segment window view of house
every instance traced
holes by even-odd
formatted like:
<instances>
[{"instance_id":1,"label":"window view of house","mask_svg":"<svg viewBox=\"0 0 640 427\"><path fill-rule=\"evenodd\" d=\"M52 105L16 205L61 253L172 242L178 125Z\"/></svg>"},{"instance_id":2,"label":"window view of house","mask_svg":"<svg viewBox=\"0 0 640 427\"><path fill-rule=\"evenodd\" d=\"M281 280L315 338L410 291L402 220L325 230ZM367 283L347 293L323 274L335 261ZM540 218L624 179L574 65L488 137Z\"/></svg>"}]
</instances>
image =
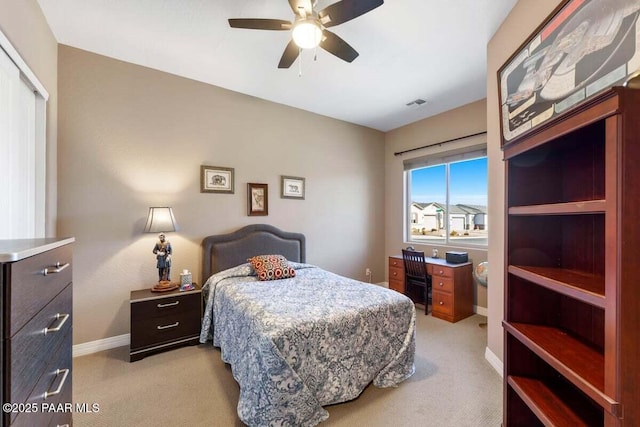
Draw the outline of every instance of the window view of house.
<instances>
[{"instance_id":1,"label":"window view of house","mask_svg":"<svg viewBox=\"0 0 640 427\"><path fill-rule=\"evenodd\" d=\"M408 241L420 243L487 246L487 157L479 157L473 159L447 163L407 170L408 186L409 216L407 231Z\"/></svg>"}]
</instances>

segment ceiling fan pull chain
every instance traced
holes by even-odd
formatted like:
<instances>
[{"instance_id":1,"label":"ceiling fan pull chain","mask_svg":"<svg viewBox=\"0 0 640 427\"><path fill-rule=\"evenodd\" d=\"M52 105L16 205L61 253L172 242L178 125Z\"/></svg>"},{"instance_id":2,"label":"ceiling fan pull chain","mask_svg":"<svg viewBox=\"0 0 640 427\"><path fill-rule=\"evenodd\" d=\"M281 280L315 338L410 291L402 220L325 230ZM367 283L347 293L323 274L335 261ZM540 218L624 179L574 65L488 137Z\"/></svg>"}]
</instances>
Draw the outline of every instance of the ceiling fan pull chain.
<instances>
[{"instance_id":1,"label":"ceiling fan pull chain","mask_svg":"<svg viewBox=\"0 0 640 427\"><path fill-rule=\"evenodd\" d=\"M314 62L317 61L317 55L318 47L317 45L314 49Z\"/></svg>"},{"instance_id":2,"label":"ceiling fan pull chain","mask_svg":"<svg viewBox=\"0 0 640 427\"><path fill-rule=\"evenodd\" d=\"M302 75L302 48L299 48L299 77L303 76Z\"/></svg>"}]
</instances>

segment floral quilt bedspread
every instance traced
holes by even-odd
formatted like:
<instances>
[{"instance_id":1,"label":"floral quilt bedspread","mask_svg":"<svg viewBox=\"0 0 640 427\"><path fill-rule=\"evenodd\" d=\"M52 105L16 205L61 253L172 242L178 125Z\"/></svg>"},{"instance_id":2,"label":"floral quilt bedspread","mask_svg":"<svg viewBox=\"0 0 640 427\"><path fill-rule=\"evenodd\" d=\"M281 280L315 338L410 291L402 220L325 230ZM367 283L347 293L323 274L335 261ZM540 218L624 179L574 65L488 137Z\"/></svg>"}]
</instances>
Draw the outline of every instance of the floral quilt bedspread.
<instances>
[{"instance_id":1,"label":"floral quilt bedspread","mask_svg":"<svg viewBox=\"0 0 640 427\"><path fill-rule=\"evenodd\" d=\"M213 345L220 348L223 361L231 365L233 374L240 387L238 414L242 421L250 426L287 425L292 426L313 426L327 419L329 414L321 406L355 399L370 382L379 387L394 387L414 373L415 331L415 308L410 299L397 292L337 275L308 264L290 263L296 271L296 277L282 280L258 281L251 266L246 264L215 274L206 282L204 289L207 299L200 339L202 343L212 339Z\"/></svg>"}]
</instances>

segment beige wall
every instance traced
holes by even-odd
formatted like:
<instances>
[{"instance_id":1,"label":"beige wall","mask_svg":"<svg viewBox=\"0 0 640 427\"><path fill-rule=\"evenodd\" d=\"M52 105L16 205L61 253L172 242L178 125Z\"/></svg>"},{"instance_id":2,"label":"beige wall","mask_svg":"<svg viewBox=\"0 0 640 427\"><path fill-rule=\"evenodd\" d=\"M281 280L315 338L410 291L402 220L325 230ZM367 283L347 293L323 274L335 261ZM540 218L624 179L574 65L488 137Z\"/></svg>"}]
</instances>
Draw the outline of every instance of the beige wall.
<instances>
[{"instance_id":1,"label":"beige wall","mask_svg":"<svg viewBox=\"0 0 640 427\"><path fill-rule=\"evenodd\" d=\"M57 43L46 21L38 4L35 0L16 1L12 0L0 0L0 30L4 34L50 95L47 105L46 139L47 145L46 176L47 180L46 201L46 223L45 230L47 236L56 236L57 184L57 116L58 112L57 101L58 97L57 84Z\"/></svg>"},{"instance_id":2,"label":"beige wall","mask_svg":"<svg viewBox=\"0 0 640 427\"><path fill-rule=\"evenodd\" d=\"M200 242L207 235L230 232L249 223L265 223L307 235L307 261L343 275L365 280L364 268L371 267L374 281L383 281L384 261L384 134L365 128L61 45L59 49L59 233L76 236L74 260L74 344L81 343L129 333L129 291L152 286L158 275L152 250L157 236L142 233L149 206L172 206L181 230L167 235L174 249L172 279L184 268L194 271L194 279L202 284ZM203 164L235 168L235 194L208 194L199 192L199 167ZM269 184L269 216L249 217L246 213L246 184L250 182ZM280 199L280 174L306 177L306 201Z\"/></svg>"},{"instance_id":3,"label":"beige wall","mask_svg":"<svg viewBox=\"0 0 640 427\"><path fill-rule=\"evenodd\" d=\"M489 210L488 215L491 220L489 231L490 250L488 256L490 267L488 305L488 349L502 361L503 349L503 333L501 323L504 311L504 277L503 272L505 267L504 252L504 226L505 186L504 169L500 147L500 137L497 78L497 71L559 4L561 0L520 0L514 7L488 45L487 56L487 127L489 167Z\"/></svg>"},{"instance_id":4,"label":"beige wall","mask_svg":"<svg viewBox=\"0 0 640 427\"><path fill-rule=\"evenodd\" d=\"M386 196L385 211L386 215L385 230L385 256L400 254L401 249L408 245L404 240L404 193L403 160L480 144L486 142L486 137L483 135L449 143L439 147L431 147L396 156L394 153L486 131L486 102L481 100L464 106L414 123L391 131L386 134L385 157L386 182L385 187ZM487 288L475 284L475 305L483 308L487 308ZM475 265L487 260L487 251L465 248ZM429 255L435 246L442 255L447 250L459 250L459 248L448 246L417 245L412 243L413 246ZM489 229L494 225L489 215Z\"/></svg>"},{"instance_id":5,"label":"beige wall","mask_svg":"<svg viewBox=\"0 0 640 427\"><path fill-rule=\"evenodd\" d=\"M263 222L307 234L309 261L345 275L362 279L365 267L373 269L373 282L386 280L386 257L404 248L402 224L403 207L402 157L393 156L394 152L486 130L489 154L489 261L493 272L487 296L479 287L476 304L489 307L488 348L500 358L502 354L503 281L504 253L504 173L499 146L499 128L496 71L551 12L561 0L519 0L488 46L487 99L392 131L385 136L381 133L151 70L61 46L59 68L57 45L36 1L0 0L0 28L49 92L47 124L47 235L55 235L56 208L60 216L57 235L75 235L75 344L129 332L128 290L149 286L156 274L150 250L156 237L140 233L149 205L173 205L182 229L170 237L175 247L174 271L189 267L199 279L201 238L208 234L230 231L248 223ZM202 164L236 167L236 193L232 195L199 194L198 167ZM270 215L262 219L245 215L246 182L269 183ZM282 173L307 177L307 200L303 202L279 199L279 177ZM474 261L485 260L485 251L469 251ZM424 149L411 155L427 154Z\"/></svg>"}]
</instances>

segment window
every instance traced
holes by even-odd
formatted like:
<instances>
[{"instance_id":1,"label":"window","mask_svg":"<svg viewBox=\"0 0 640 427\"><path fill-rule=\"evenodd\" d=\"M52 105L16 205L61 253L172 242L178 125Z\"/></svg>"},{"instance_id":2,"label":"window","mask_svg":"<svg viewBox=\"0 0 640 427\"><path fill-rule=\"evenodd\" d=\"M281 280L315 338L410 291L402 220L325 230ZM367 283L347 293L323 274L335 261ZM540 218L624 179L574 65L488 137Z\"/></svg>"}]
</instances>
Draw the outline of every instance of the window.
<instances>
[{"instance_id":1,"label":"window","mask_svg":"<svg viewBox=\"0 0 640 427\"><path fill-rule=\"evenodd\" d=\"M429 157L405 161L405 175L407 182L407 218L406 235L409 242L417 243L465 246L487 246L487 163L486 150L476 150L459 153L450 153L446 156Z\"/></svg>"}]
</instances>

